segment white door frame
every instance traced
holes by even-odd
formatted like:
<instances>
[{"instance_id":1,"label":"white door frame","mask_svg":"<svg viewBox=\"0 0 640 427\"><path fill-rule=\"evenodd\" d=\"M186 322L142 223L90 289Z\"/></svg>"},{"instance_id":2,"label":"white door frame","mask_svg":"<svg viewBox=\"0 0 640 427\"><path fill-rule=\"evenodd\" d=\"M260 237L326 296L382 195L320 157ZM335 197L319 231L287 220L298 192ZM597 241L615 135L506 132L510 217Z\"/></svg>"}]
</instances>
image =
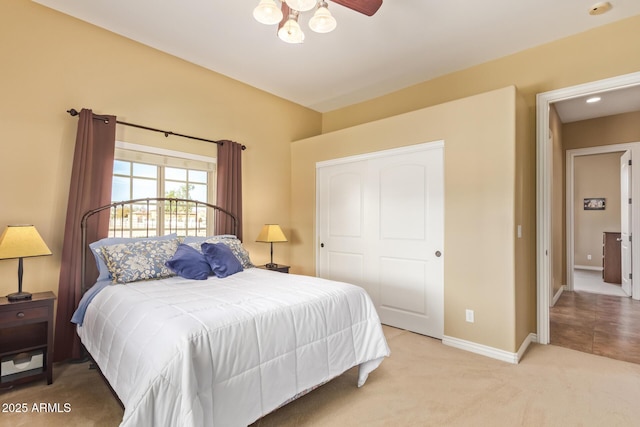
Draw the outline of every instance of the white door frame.
<instances>
[{"instance_id":1,"label":"white door frame","mask_svg":"<svg viewBox=\"0 0 640 427\"><path fill-rule=\"evenodd\" d=\"M547 143L549 136L549 110L552 103L573 98L616 89L633 86L640 84L640 71L612 78L542 93L537 95L536 119L537 124L536 133L537 191L536 189L537 247L536 255L537 261L537 342L544 344L549 344L549 319L550 291L552 264L549 256L552 239L551 220L551 194L552 182L551 175L552 165L549 159L551 154ZM638 251L634 248L634 256L638 256ZM634 294L639 294L638 290L636 287Z\"/></svg>"},{"instance_id":2,"label":"white door frame","mask_svg":"<svg viewBox=\"0 0 640 427\"><path fill-rule=\"evenodd\" d=\"M633 266L632 250L633 216L631 195L633 188L632 182L633 182L631 151L625 151L621 156L619 161L620 183L621 201L620 199L621 219L620 225L621 237L621 287L626 294L632 296L633 290L633 282L632 278Z\"/></svg>"},{"instance_id":3,"label":"white door frame","mask_svg":"<svg viewBox=\"0 0 640 427\"><path fill-rule=\"evenodd\" d=\"M566 152L566 243L566 266L567 270L566 285L566 289L570 291L573 290L573 283L574 277L573 272L575 261L575 217L574 203L575 189L575 181L574 177L575 159L580 156L609 153L623 151L631 151L632 155L640 153L640 143L623 143L610 145L568 150ZM640 299L634 286L632 289L632 294L636 295L635 299ZM633 206L632 207L632 225L635 225L635 218ZM634 265L632 257L632 266Z\"/></svg>"}]
</instances>

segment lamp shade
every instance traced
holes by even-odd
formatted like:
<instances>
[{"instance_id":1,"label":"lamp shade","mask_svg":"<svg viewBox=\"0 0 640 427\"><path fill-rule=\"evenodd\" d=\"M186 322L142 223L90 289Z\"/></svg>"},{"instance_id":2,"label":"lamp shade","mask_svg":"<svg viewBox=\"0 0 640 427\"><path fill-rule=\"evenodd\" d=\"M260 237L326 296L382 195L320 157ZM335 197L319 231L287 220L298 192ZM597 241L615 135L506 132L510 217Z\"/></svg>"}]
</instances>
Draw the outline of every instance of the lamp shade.
<instances>
[{"instance_id":1,"label":"lamp shade","mask_svg":"<svg viewBox=\"0 0 640 427\"><path fill-rule=\"evenodd\" d=\"M299 44L304 42L305 36L297 21L299 15L290 14L289 18L284 24L278 31L278 36L281 40L291 44Z\"/></svg>"},{"instance_id":2,"label":"lamp shade","mask_svg":"<svg viewBox=\"0 0 640 427\"><path fill-rule=\"evenodd\" d=\"M283 16L281 9L277 6L274 0L261 0L258 6L254 10L253 15L255 19L259 22L267 25L271 25L279 23L282 20Z\"/></svg>"},{"instance_id":3,"label":"lamp shade","mask_svg":"<svg viewBox=\"0 0 640 427\"><path fill-rule=\"evenodd\" d=\"M332 31L337 27L337 22L328 9L328 4L324 1L319 2L319 6L314 15L309 22L309 26L314 32L321 33L327 33Z\"/></svg>"},{"instance_id":4,"label":"lamp shade","mask_svg":"<svg viewBox=\"0 0 640 427\"><path fill-rule=\"evenodd\" d=\"M316 0L286 0L287 5L291 8L298 11L307 11L313 9L316 5Z\"/></svg>"},{"instance_id":5,"label":"lamp shade","mask_svg":"<svg viewBox=\"0 0 640 427\"><path fill-rule=\"evenodd\" d=\"M277 242L287 242L287 239L279 225L275 224L265 224L261 230L256 240L258 242L268 242L272 243Z\"/></svg>"},{"instance_id":6,"label":"lamp shade","mask_svg":"<svg viewBox=\"0 0 640 427\"><path fill-rule=\"evenodd\" d=\"M51 252L33 225L11 225L6 228L0 238L0 259L10 259L50 255Z\"/></svg>"}]
</instances>

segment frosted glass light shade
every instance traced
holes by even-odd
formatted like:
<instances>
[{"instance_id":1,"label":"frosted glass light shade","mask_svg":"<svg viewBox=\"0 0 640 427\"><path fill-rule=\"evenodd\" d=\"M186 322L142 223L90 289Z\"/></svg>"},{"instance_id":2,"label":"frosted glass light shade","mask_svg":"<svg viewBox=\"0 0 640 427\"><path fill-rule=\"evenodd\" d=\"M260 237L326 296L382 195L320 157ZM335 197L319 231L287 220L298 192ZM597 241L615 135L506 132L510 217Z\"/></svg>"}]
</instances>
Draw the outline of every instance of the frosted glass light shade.
<instances>
[{"instance_id":1,"label":"frosted glass light shade","mask_svg":"<svg viewBox=\"0 0 640 427\"><path fill-rule=\"evenodd\" d=\"M316 4L316 0L286 0L287 5L291 8L298 11L307 11L312 9Z\"/></svg>"},{"instance_id":2,"label":"frosted glass light shade","mask_svg":"<svg viewBox=\"0 0 640 427\"><path fill-rule=\"evenodd\" d=\"M260 0L260 2L253 11L253 15L255 19L259 22L267 25L271 25L279 23L282 20L283 16L281 9L277 7L277 6L274 0Z\"/></svg>"},{"instance_id":3,"label":"frosted glass light shade","mask_svg":"<svg viewBox=\"0 0 640 427\"><path fill-rule=\"evenodd\" d=\"M296 19L292 16L285 22L285 24L278 30L278 37L282 40L288 43L296 44L303 43L305 37L303 32L300 27Z\"/></svg>"},{"instance_id":4,"label":"frosted glass light shade","mask_svg":"<svg viewBox=\"0 0 640 427\"><path fill-rule=\"evenodd\" d=\"M327 33L332 31L337 27L337 22L328 9L328 6L326 2L322 1L319 6L314 15L309 22L309 26L314 32L321 33Z\"/></svg>"}]
</instances>

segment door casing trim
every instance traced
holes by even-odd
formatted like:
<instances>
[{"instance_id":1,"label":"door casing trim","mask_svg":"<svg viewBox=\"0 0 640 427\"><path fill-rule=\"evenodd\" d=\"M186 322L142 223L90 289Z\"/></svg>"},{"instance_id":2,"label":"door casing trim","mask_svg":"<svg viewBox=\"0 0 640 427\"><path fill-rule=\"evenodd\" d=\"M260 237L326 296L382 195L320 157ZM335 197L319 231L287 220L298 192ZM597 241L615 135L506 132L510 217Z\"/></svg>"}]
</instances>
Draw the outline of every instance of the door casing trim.
<instances>
[{"instance_id":1,"label":"door casing trim","mask_svg":"<svg viewBox=\"0 0 640 427\"><path fill-rule=\"evenodd\" d=\"M552 167L550 163L550 151L548 146L549 128L549 110L552 103L573 98L639 85L640 81L640 72L628 74L537 94L536 99L536 216L537 231L536 242L537 302L537 338L539 343L548 344L550 339L549 324L549 317L551 270L550 248L552 240L551 229L551 191L552 181L551 177Z\"/></svg>"},{"instance_id":2,"label":"door casing trim","mask_svg":"<svg viewBox=\"0 0 640 427\"><path fill-rule=\"evenodd\" d=\"M566 207L566 262L567 274L565 288L568 292L573 290L573 270L575 261L574 257L575 253L575 226L574 217L575 213L573 200L575 196L575 182L574 178L575 166L575 159L582 156L600 154L604 154L622 151L630 151L632 160L635 155L640 154L640 143L637 142L633 143L625 143L568 150L566 152L566 195L565 199ZM632 214L631 223L635 230L637 210L632 207ZM638 294L639 291L634 282L632 284L632 294L637 296L633 299L639 299ZM635 261L632 255L632 272ZM635 253L632 242L632 254ZM632 173L632 179L636 175Z\"/></svg>"}]
</instances>

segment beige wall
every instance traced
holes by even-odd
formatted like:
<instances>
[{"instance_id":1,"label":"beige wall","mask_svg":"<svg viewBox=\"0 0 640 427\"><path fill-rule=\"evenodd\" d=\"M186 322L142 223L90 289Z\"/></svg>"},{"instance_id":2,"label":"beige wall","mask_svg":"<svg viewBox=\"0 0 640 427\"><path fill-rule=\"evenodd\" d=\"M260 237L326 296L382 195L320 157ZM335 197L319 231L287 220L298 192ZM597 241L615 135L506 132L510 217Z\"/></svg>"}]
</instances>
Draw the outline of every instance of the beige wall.
<instances>
[{"instance_id":1,"label":"beige wall","mask_svg":"<svg viewBox=\"0 0 640 427\"><path fill-rule=\"evenodd\" d=\"M623 143L640 142L640 111L605 117L563 124L564 146L566 150L599 146Z\"/></svg>"},{"instance_id":2,"label":"beige wall","mask_svg":"<svg viewBox=\"0 0 640 427\"><path fill-rule=\"evenodd\" d=\"M620 158L623 152L611 153L576 157L574 161L574 175L575 179L574 200L574 228L575 232L574 243L574 261L575 265L595 267L602 267L602 232L620 232L621 222L620 179ZM606 199L606 210L583 210L583 199L594 197L602 197ZM586 256L591 254L591 260Z\"/></svg>"},{"instance_id":3,"label":"beige wall","mask_svg":"<svg viewBox=\"0 0 640 427\"><path fill-rule=\"evenodd\" d=\"M640 71L640 16L640 15L603 26L551 43L530 49L473 67L429 80L372 100L323 114L323 133L391 116L515 84L531 109L535 108L535 94L633 72ZM530 132L534 132L534 124L532 120Z\"/></svg>"},{"instance_id":4,"label":"beige wall","mask_svg":"<svg viewBox=\"0 0 640 427\"><path fill-rule=\"evenodd\" d=\"M268 245L253 242L262 225L268 222L281 223L286 234L290 232L290 141L319 134L322 115L243 84L28 1L1 1L0 8L0 55L2 59L0 115L2 138L0 143L3 165L0 169L0 228L16 223L30 223L35 225L53 252L53 256L24 260L24 288L29 291L53 290L57 294L60 257L77 120L64 112L70 108L91 108L97 113L114 114L123 120L210 139L232 139L247 145L243 158L245 240L255 262L262 263L269 259ZM211 156L217 155L215 145L118 126L117 139ZM17 289L17 260L0 261L0 296ZM277 254L282 263L288 260L288 245L280 245Z\"/></svg>"},{"instance_id":5,"label":"beige wall","mask_svg":"<svg viewBox=\"0 0 640 427\"><path fill-rule=\"evenodd\" d=\"M526 166L516 174L516 157L521 163L533 153L532 139L522 135L522 144L516 147L516 92L514 86L502 89L295 142L292 146L292 225L298 237L292 244L291 260L297 271L307 274L315 274L315 164L320 161L444 139L445 202L444 265L445 291L445 334L454 337L509 351L515 351L520 342L516 343L516 288L522 292L518 299L524 313L523 330L531 331L532 292L531 265L523 266L518 275L521 282L516 286L516 224L523 224L523 237L518 258L526 262L533 259L535 236L531 195L533 182L532 166ZM465 309L475 309L475 324L465 322Z\"/></svg>"},{"instance_id":6,"label":"beige wall","mask_svg":"<svg viewBox=\"0 0 640 427\"><path fill-rule=\"evenodd\" d=\"M516 351L530 333L535 333L537 328L536 295L536 245L536 202L535 195L536 177L536 164L530 160L536 156L535 139L529 131L531 123L526 102L519 92L516 101L516 148L515 169L516 177L515 200L515 212L516 226L521 225L521 237L515 237L515 307L516 333L515 348L508 351Z\"/></svg>"}]
</instances>

